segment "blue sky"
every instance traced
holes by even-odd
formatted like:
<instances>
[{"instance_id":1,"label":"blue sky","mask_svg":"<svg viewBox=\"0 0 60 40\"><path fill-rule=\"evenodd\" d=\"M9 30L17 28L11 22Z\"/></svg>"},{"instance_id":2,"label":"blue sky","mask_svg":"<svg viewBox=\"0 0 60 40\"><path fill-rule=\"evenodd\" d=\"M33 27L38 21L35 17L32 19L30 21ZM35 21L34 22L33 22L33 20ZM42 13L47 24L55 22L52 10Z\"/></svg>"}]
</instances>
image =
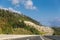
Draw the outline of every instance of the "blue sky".
<instances>
[{"instance_id":1,"label":"blue sky","mask_svg":"<svg viewBox=\"0 0 60 40\"><path fill-rule=\"evenodd\" d=\"M13 10L19 11L24 14L36 20L42 24L46 26L50 26L51 25L50 22L55 20L60 23L60 0L0 0L0 8L5 8Z\"/></svg>"}]
</instances>

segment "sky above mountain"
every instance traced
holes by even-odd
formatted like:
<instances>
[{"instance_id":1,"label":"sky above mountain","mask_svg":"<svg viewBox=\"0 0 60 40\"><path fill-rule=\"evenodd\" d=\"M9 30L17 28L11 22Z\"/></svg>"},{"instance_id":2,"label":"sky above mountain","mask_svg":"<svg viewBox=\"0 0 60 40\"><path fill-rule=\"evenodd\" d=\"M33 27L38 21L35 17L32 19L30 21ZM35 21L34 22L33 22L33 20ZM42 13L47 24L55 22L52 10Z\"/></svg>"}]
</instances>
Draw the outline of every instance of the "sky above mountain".
<instances>
[{"instance_id":1,"label":"sky above mountain","mask_svg":"<svg viewBox=\"0 0 60 40\"><path fill-rule=\"evenodd\" d=\"M60 0L0 0L0 8L10 9L10 10L14 11L18 11L20 14L20 12L36 20L42 24L46 26L50 26L54 20L54 23L56 23L55 25L59 24L60 27ZM57 22L55 22L55 21L56 21Z\"/></svg>"}]
</instances>

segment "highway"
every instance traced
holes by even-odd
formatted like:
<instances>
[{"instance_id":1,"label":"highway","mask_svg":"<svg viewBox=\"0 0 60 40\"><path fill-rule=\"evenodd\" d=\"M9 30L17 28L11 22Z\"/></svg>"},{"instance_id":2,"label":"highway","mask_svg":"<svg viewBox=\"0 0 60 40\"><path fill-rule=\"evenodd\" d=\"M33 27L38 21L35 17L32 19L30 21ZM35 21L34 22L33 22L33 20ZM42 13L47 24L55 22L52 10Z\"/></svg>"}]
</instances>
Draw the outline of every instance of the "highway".
<instances>
[{"instance_id":1,"label":"highway","mask_svg":"<svg viewBox=\"0 0 60 40\"><path fill-rule=\"evenodd\" d=\"M29 36L31 37L26 37L22 38L12 39L13 40L43 40L39 37L41 36Z\"/></svg>"},{"instance_id":2,"label":"highway","mask_svg":"<svg viewBox=\"0 0 60 40\"><path fill-rule=\"evenodd\" d=\"M0 40L60 40L60 36L47 36L35 35L0 35Z\"/></svg>"},{"instance_id":3,"label":"highway","mask_svg":"<svg viewBox=\"0 0 60 40\"><path fill-rule=\"evenodd\" d=\"M0 35L0 40L42 40L43 38L39 35Z\"/></svg>"},{"instance_id":4,"label":"highway","mask_svg":"<svg viewBox=\"0 0 60 40\"><path fill-rule=\"evenodd\" d=\"M55 35L57 36L45 36L42 38L46 37L44 38L48 38L52 40L60 40L60 35Z\"/></svg>"}]
</instances>

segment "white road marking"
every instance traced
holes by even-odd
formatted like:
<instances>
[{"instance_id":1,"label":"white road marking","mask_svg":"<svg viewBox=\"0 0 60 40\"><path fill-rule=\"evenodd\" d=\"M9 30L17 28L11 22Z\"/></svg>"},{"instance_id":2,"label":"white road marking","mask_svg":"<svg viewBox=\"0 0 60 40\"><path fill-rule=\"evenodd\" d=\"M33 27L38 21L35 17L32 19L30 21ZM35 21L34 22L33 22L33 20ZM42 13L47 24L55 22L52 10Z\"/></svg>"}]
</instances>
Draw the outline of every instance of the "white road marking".
<instances>
[{"instance_id":1,"label":"white road marking","mask_svg":"<svg viewBox=\"0 0 60 40\"><path fill-rule=\"evenodd\" d=\"M25 39L28 40L30 39Z\"/></svg>"},{"instance_id":2,"label":"white road marking","mask_svg":"<svg viewBox=\"0 0 60 40\"><path fill-rule=\"evenodd\" d=\"M42 36L39 37L43 40L44 40Z\"/></svg>"}]
</instances>

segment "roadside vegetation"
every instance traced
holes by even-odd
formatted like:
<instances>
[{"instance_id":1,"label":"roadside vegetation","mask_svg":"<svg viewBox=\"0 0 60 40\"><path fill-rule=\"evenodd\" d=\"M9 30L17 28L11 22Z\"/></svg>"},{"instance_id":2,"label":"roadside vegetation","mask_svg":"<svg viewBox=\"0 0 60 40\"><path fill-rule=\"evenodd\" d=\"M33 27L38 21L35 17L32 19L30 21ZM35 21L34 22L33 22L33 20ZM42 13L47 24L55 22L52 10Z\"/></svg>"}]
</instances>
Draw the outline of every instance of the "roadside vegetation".
<instances>
[{"instance_id":1,"label":"roadside vegetation","mask_svg":"<svg viewBox=\"0 0 60 40\"><path fill-rule=\"evenodd\" d=\"M60 27L52 27L54 30L54 34L52 35L60 35Z\"/></svg>"},{"instance_id":2,"label":"roadside vegetation","mask_svg":"<svg viewBox=\"0 0 60 40\"><path fill-rule=\"evenodd\" d=\"M6 10L0 9L0 34L34 34L39 35L41 33L39 31L32 27L28 26L27 27L24 23L25 19L27 22L27 20L39 25L42 25L40 23L29 17L22 14L20 14ZM18 20L23 20L21 22Z\"/></svg>"}]
</instances>

